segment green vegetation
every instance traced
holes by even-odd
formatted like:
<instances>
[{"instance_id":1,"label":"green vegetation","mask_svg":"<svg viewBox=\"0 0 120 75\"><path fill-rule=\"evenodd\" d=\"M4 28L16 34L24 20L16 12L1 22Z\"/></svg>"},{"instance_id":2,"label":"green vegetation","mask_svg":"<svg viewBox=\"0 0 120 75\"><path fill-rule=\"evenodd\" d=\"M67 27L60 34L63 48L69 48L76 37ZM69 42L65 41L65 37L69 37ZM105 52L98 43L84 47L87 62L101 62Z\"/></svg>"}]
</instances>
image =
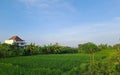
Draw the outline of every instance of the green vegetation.
<instances>
[{"instance_id":1,"label":"green vegetation","mask_svg":"<svg viewBox=\"0 0 120 75\"><path fill-rule=\"evenodd\" d=\"M47 54L41 55L27 56L23 56L8 58L1 58L0 61L0 75L119 75L120 73L120 54L119 54L120 52L115 50L111 50L107 49L108 50L103 50L98 52L94 54L94 64L90 65L90 58L89 54L83 54L85 53L77 54Z\"/></svg>"},{"instance_id":2,"label":"green vegetation","mask_svg":"<svg viewBox=\"0 0 120 75\"><path fill-rule=\"evenodd\" d=\"M47 45L49 46L44 45L46 46L38 46L32 43L31 44L26 46L23 48L18 47L18 45L16 44L12 45L4 44L0 44L0 58L10 57L17 56L27 56L31 55L44 54L64 54L73 53L71 54L75 53L78 53L78 49L76 48L69 47L65 46L59 46L58 43Z\"/></svg>"},{"instance_id":3,"label":"green vegetation","mask_svg":"<svg viewBox=\"0 0 120 75\"><path fill-rule=\"evenodd\" d=\"M2 44L0 44L0 75L120 75L120 44L117 44L113 46L109 46L106 44L101 44L97 46L97 45L91 42L89 42L87 43L78 45L78 48L67 47L65 46L60 46L56 43L57 44L51 44L47 46L36 46L35 44L31 44L26 46L23 48L18 47L16 44L12 45Z\"/></svg>"},{"instance_id":4,"label":"green vegetation","mask_svg":"<svg viewBox=\"0 0 120 75\"><path fill-rule=\"evenodd\" d=\"M80 44L79 43L78 48L75 48L66 46L62 46L58 45L58 43L46 45L44 46L39 46L32 43L31 44L26 46L22 48L21 48L16 44L12 45L4 44L5 43L1 44L0 45L0 58L10 57L19 56L27 56L31 55L46 54L69 54L67 53L71 54L80 53L85 53L92 54L101 50L107 49L111 48L110 49L116 48L114 49L118 48L119 50L119 44L117 44L112 47L113 46L108 46L105 44L101 44L97 46L97 45L91 42L89 42L84 44Z\"/></svg>"},{"instance_id":5,"label":"green vegetation","mask_svg":"<svg viewBox=\"0 0 120 75\"><path fill-rule=\"evenodd\" d=\"M96 52L100 50L100 48L96 45L93 43L89 42L84 44L79 44L79 48L78 48L80 53L91 53L89 54Z\"/></svg>"}]
</instances>

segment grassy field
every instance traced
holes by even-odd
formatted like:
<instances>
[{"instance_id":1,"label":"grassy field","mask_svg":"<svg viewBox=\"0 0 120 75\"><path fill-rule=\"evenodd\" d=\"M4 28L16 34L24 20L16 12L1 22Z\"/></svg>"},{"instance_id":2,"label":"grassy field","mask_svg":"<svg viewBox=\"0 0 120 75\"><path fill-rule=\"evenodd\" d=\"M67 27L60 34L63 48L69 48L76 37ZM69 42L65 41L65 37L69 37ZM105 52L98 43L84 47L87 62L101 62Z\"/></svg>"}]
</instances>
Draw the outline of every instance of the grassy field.
<instances>
[{"instance_id":1,"label":"grassy field","mask_svg":"<svg viewBox=\"0 0 120 75\"><path fill-rule=\"evenodd\" d=\"M79 69L77 68L84 66L84 64L89 63L90 61L90 55L88 54L51 54L47 55L43 55L27 56L14 57L8 58L1 58L0 61L0 75L80 75L79 73ZM105 50L95 53L95 62L100 61L104 61L103 59L107 58L113 51L114 53L114 50Z\"/></svg>"}]
</instances>

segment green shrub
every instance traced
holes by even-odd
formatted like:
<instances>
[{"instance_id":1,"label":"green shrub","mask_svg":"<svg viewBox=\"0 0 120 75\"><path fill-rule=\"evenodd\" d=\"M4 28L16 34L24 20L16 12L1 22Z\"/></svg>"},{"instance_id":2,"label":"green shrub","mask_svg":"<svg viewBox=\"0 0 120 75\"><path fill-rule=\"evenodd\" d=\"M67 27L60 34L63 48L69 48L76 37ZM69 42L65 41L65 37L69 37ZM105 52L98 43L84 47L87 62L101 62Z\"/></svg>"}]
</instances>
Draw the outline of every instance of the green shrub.
<instances>
[{"instance_id":1,"label":"green shrub","mask_svg":"<svg viewBox=\"0 0 120 75\"><path fill-rule=\"evenodd\" d=\"M82 53L80 52L85 53L93 53L101 50L98 48L98 46L91 42L89 42L84 44L79 44L78 47L79 53Z\"/></svg>"}]
</instances>

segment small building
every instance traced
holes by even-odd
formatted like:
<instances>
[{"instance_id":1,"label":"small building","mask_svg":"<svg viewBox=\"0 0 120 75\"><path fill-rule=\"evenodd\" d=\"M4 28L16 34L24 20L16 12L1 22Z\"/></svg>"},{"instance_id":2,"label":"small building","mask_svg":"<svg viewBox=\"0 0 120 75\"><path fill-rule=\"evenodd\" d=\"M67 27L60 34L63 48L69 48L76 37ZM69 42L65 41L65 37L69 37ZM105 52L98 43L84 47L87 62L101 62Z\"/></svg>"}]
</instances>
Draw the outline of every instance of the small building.
<instances>
[{"instance_id":1,"label":"small building","mask_svg":"<svg viewBox=\"0 0 120 75\"><path fill-rule=\"evenodd\" d=\"M24 47L25 45L25 41L20 38L21 37L15 36L13 36L7 40L5 40L6 45L7 44L12 44L10 45L16 44L21 47Z\"/></svg>"}]
</instances>

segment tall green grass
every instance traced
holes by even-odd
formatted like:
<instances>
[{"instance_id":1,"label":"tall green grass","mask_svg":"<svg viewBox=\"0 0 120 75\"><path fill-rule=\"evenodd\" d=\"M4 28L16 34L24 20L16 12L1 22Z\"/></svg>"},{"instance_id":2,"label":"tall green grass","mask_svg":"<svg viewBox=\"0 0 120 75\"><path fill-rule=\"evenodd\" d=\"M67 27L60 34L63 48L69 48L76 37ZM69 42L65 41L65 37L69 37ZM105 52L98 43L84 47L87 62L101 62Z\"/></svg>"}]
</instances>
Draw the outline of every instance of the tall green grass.
<instances>
[{"instance_id":1,"label":"tall green grass","mask_svg":"<svg viewBox=\"0 0 120 75\"><path fill-rule=\"evenodd\" d=\"M47 55L43 55L29 56L24 56L8 58L1 58L0 61L0 75L68 75L69 74L74 75L80 75L80 72L79 67L83 67L83 70L86 65L87 62L88 64L90 60L89 55L90 54L51 54ZM104 50L95 54L95 61L101 61L106 58L107 58L109 54L110 54L115 51L113 50Z\"/></svg>"}]
</instances>

